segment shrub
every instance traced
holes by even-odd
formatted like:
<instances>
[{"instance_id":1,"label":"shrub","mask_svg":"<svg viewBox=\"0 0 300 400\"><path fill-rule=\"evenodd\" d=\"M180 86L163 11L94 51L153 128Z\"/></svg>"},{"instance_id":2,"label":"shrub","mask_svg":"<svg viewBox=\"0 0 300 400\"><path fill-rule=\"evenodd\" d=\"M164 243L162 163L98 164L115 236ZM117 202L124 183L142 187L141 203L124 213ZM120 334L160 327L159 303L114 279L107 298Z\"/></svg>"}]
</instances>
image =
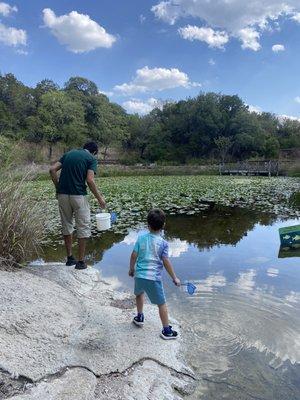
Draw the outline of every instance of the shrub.
<instances>
[{"instance_id":1,"label":"shrub","mask_svg":"<svg viewBox=\"0 0 300 400\"><path fill-rule=\"evenodd\" d=\"M29 260L33 257L37 256L40 251L40 244L44 237L43 219L44 220L42 206L33 201L26 186L26 182L27 176L24 176L22 180L17 181L2 172L0 184L0 259L2 266L7 269L17 266L24 262Z\"/></svg>"}]
</instances>

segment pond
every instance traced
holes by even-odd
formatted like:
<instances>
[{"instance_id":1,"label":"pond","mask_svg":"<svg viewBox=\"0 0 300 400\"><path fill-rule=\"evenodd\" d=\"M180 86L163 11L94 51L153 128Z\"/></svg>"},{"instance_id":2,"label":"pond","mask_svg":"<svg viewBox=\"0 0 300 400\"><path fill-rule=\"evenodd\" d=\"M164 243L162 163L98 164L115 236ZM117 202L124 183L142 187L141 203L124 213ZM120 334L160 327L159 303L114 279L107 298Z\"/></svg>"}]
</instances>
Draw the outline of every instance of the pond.
<instances>
[{"instance_id":1,"label":"pond","mask_svg":"<svg viewBox=\"0 0 300 400\"><path fill-rule=\"evenodd\" d=\"M216 206L197 215L169 215L165 235L170 244L171 260L181 280L193 282L197 288L196 293L192 296L177 288L164 276L165 287L171 314L181 324L181 333L185 338L184 355L199 379L196 391L189 399L233 399L246 400L250 399L295 400L300 398L300 260L298 251L280 252L278 228L299 223L297 219L282 220L274 215L237 207ZM126 234L120 234L110 231L94 237L88 244L88 259L100 269L103 276L113 281L120 290L132 290L133 282L128 276L128 260L138 234L144 227L140 225L139 229L132 229ZM53 242L45 251L44 258L49 261L64 260L64 251L62 243Z\"/></svg>"}]
</instances>

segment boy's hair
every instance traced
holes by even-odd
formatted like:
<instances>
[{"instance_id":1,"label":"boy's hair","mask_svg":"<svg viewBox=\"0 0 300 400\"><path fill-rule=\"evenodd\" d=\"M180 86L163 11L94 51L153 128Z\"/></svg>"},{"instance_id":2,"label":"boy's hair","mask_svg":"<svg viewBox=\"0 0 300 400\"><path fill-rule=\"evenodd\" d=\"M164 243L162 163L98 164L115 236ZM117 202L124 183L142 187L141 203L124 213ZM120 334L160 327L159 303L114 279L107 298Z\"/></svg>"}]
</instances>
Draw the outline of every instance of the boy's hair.
<instances>
[{"instance_id":1,"label":"boy's hair","mask_svg":"<svg viewBox=\"0 0 300 400\"><path fill-rule=\"evenodd\" d=\"M92 142L86 142L83 147L83 149L84 149L88 150L91 154L95 155L98 154L98 146L96 142L90 141Z\"/></svg>"},{"instance_id":2,"label":"boy's hair","mask_svg":"<svg viewBox=\"0 0 300 400\"><path fill-rule=\"evenodd\" d=\"M147 220L149 226L152 230L157 231L161 230L164 226L166 219L165 213L162 210L158 209L153 209L148 213Z\"/></svg>"}]
</instances>

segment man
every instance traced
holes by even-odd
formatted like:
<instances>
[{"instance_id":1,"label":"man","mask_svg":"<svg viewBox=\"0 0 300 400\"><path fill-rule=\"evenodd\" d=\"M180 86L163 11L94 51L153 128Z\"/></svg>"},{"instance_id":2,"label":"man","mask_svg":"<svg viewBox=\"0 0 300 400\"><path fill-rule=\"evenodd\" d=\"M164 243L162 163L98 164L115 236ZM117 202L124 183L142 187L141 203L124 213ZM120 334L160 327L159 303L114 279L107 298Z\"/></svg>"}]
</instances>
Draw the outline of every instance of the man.
<instances>
[{"instance_id":1,"label":"man","mask_svg":"<svg viewBox=\"0 0 300 400\"><path fill-rule=\"evenodd\" d=\"M86 239L91 236L90 217L90 209L87 197L87 184L97 200L99 204L100 208L105 208L105 201L103 197L99 192L94 181L94 176L97 170L97 161L95 157L98 152L98 145L94 142L89 142L84 145L83 149L72 150L64 154L60 160L50 167L50 175L56 189L62 225L62 229L67 255L67 266L75 265L75 269L85 269L87 266L84 260L85 253ZM78 241L78 262L72 254L72 235L74 230L73 223L73 217L75 217L75 222ZM57 171L62 170L58 180Z\"/></svg>"}]
</instances>

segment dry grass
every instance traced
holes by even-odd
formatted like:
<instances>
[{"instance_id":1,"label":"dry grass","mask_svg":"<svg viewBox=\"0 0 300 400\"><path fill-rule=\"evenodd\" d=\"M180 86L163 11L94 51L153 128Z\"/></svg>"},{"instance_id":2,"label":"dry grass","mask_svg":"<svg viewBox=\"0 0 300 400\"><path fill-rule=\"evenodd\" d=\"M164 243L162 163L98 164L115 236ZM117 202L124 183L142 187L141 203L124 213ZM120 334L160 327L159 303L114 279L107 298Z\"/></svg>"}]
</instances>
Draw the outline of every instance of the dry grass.
<instances>
[{"instance_id":1,"label":"dry grass","mask_svg":"<svg viewBox=\"0 0 300 400\"><path fill-rule=\"evenodd\" d=\"M0 190L0 261L2 268L9 269L18 266L34 257L38 255L40 251L40 244L44 236L44 230L43 226L44 216L40 205L33 201L26 187L27 174L20 180L16 181L10 176L1 173Z\"/></svg>"}]
</instances>

